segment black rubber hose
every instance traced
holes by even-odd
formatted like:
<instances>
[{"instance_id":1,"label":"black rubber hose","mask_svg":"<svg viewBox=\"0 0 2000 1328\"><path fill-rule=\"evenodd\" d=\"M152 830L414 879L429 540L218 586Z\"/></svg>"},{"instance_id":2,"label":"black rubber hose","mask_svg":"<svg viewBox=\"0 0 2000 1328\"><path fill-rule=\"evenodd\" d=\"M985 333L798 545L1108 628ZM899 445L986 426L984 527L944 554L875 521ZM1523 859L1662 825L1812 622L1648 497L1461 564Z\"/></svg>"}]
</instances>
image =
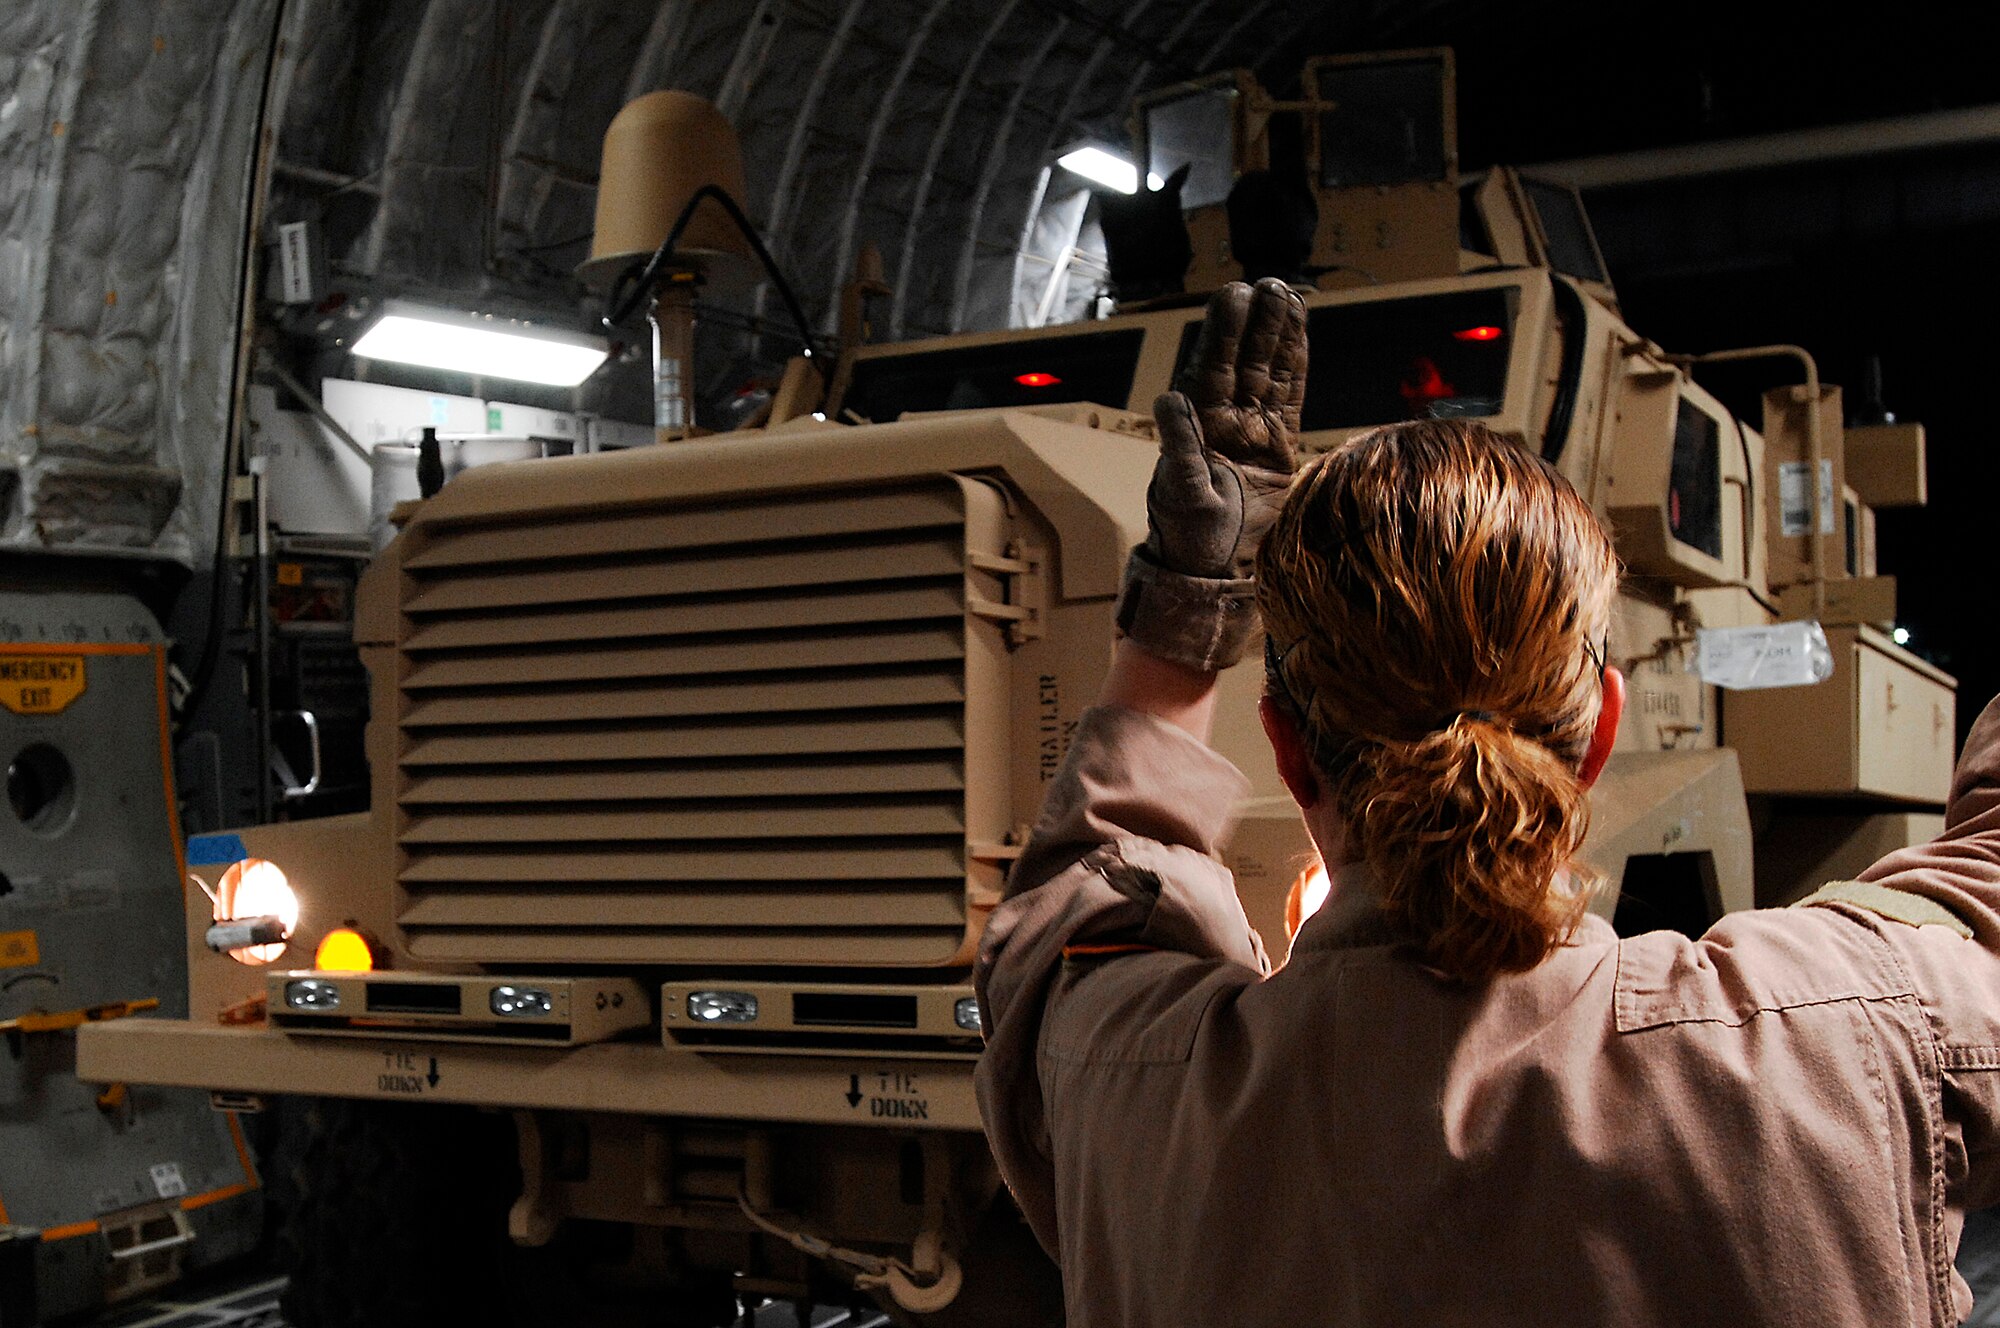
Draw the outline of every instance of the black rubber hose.
<instances>
[{"instance_id":1,"label":"black rubber hose","mask_svg":"<svg viewBox=\"0 0 2000 1328\"><path fill-rule=\"evenodd\" d=\"M722 187L706 183L691 196L662 242L634 280L630 267L620 274L611 291L603 326L610 330L631 316L656 286L664 266L700 204L708 198L717 201L752 248L770 281L778 290L798 330L799 338L824 379L831 375L824 357L818 354L802 305L755 229L736 201ZM623 288L631 281L629 293Z\"/></svg>"}]
</instances>

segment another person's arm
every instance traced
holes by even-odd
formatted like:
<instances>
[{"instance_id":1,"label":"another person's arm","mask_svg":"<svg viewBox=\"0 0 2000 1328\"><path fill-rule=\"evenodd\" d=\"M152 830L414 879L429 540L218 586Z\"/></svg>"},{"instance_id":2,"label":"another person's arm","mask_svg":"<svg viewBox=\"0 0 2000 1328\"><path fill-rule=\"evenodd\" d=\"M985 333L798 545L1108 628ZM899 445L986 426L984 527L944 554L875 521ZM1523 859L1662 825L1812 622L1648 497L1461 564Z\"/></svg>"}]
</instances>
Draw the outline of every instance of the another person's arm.
<instances>
[{"instance_id":1,"label":"another person's arm","mask_svg":"<svg viewBox=\"0 0 2000 1328\"><path fill-rule=\"evenodd\" d=\"M1813 900L1857 913L1885 937L1919 997L1929 1018L1944 1096L1945 1170L1952 1203L1968 1210L2000 1203L2000 700L1995 700L1975 722L1955 770L1943 833L1936 840L1892 853L1861 874L1866 890L1831 886Z\"/></svg>"}]
</instances>

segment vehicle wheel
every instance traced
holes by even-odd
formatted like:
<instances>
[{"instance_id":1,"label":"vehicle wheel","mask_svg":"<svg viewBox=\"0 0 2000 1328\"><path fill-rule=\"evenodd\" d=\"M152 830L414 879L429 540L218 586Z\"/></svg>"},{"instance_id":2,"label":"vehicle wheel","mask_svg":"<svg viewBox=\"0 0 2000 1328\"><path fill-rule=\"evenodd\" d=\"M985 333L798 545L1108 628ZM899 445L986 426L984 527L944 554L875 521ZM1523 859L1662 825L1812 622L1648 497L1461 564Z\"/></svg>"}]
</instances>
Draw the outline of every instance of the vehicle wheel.
<instances>
[{"instance_id":1,"label":"vehicle wheel","mask_svg":"<svg viewBox=\"0 0 2000 1328\"><path fill-rule=\"evenodd\" d=\"M648 1276L631 1276L633 1268L648 1266L645 1258L634 1259L633 1229L617 1223L572 1220L565 1222L549 1245L517 1250L508 1270L507 1303L512 1322L523 1328L576 1324L599 1328L724 1328L739 1321L740 1307L727 1273L704 1274L682 1269L677 1277L658 1268Z\"/></svg>"},{"instance_id":2,"label":"vehicle wheel","mask_svg":"<svg viewBox=\"0 0 2000 1328\"><path fill-rule=\"evenodd\" d=\"M306 1172L309 1111L315 1104L308 1098L282 1096L270 1098L263 1111L244 1117L241 1124L255 1160L264 1200L264 1224L259 1245L267 1260L286 1267L295 1261L286 1244L295 1233L290 1219L297 1206L301 1186L310 1182Z\"/></svg>"},{"instance_id":3,"label":"vehicle wheel","mask_svg":"<svg viewBox=\"0 0 2000 1328\"><path fill-rule=\"evenodd\" d=\"M280 1304L291 1328L430 1328L438 1323L493 1322L501 1308L498 1292L509 1243L506 1233L506 1214L519 1182L511 1122L467 1109L321 1099L304 1104L304 1154L292 1177L291 1210L280 1249L290 1281Z\"/></svg>"}]
</instances>

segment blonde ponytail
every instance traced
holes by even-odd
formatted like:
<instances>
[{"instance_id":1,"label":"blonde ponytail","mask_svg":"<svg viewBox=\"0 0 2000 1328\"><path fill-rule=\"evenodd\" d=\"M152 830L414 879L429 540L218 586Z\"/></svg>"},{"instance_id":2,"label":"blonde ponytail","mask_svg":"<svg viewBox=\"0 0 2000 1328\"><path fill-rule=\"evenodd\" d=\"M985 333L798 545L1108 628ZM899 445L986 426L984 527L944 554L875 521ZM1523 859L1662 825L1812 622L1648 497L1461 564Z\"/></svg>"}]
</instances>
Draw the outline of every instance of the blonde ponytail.
<instances>
[{"instance_id":1,"label":"blonde ponytail","mask_svg":"<svg viewBox=\"0 0 2000 1328\"><path fill-rule=\"evenodd\" d=\"M1466 982L1533 967L1569 935L1588 901L1570 886L1567 869L1586 832L1588 807L1577 770L1594 726L1600 699L1601 642L1617 580L1617 561L1589 509L1546 463L1474 423L1439 421L1396 426L1363 436L1308 464L1261 553L1257 590L1269 639L1269 692L1297 718L1352 851L1371 866L1382 889L1384 918L1435 968Z\"/></svg>"}]
</instances>

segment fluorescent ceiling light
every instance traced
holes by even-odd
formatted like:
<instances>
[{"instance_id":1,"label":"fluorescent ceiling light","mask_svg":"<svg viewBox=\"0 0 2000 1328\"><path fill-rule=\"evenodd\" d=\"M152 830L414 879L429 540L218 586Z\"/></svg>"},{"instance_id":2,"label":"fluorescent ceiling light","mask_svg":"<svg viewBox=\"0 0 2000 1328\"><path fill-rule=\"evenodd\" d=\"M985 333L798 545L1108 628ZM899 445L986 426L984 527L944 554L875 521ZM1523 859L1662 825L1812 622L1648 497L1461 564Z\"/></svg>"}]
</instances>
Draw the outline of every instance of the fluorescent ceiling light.
<instances>
[{"instance_id":1,"label":"fluorescent ceiling light","mask_svg":"<svg viewBox=\"0 0 2000 1328\"><path fill-rule=\"evenodd\" d=\"M1084 146L1071 151L1058 158L1058 165L1095 182L1127 194L1137 193L1138 169L1129 161L1097 146ZM1148 174L1148 189L1157 190L1165 183L1158 174Z\"/></svg>"},{"instance_id":2,"label":"fluorescent ceiling light","mask_svg":"<svg viewBox=\"0 0 2000 1328\"><path fill-rule=\"evenodd\" d=\"M553 386L572 387L583 383L608 358L608 346L602 339L507 318L436 309L390 301L379 318L354 345L353 354L362 357Z\"/></svg>"}]
</instances>

